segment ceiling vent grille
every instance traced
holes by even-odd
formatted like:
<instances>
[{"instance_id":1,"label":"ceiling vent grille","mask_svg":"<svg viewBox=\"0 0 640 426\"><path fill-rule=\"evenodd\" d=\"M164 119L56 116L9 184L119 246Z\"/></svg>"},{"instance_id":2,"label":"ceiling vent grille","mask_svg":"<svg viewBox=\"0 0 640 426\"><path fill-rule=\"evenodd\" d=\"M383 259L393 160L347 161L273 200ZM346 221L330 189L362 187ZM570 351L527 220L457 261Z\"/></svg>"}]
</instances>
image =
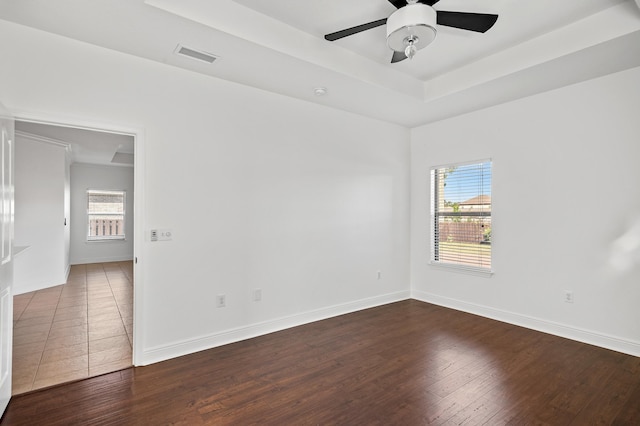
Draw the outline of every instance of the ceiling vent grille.
<instances>
[{"instance_id":1,"label":"ceiling vent grille","mask_svg":"<svg viewBox=\"0 0 640 426\"><path fill-rule=\"evenodd\" d=\"M210 64L217 60L219 57L206 52L200 51L194 49L188 48L179 44L174 52L179 55L188 57L199 61L208 63Z\"/></svg>"}]
</instances>

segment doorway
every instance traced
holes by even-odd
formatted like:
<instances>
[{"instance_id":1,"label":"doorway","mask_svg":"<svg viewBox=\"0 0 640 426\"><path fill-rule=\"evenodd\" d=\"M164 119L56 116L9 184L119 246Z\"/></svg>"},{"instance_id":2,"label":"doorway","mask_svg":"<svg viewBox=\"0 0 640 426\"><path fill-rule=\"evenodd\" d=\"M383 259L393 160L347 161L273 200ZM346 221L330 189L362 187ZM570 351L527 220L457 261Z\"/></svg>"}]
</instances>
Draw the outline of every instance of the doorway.
<instances>
[{"instance_id":1,"label":"doorway","mask_svg":"<svg viewBox=\"0 0 640 426\"><path fill-rule=\"evenodd\" d=\"M20 147L16 152L16 176L23 179L16 184L16 223L15 244L23 250L15 259L14 302L13 394L20 393L118 370L133 365L133 301L135 268L133 263L135 235L134 190L136 135L130 133L17 118L15 127L17 146L23 141L25 148L23 154L36 156L25 160L31 166L20 171ZM93 216L100 227L99 237L90 231L87 198L88 190L122 191L126 196L128 206L121 219L113 220L112 216ZM38 163L30 160L47 151L64 151L64 165L59 165L53 178L38 168ZM20 272L34 270L34 264L41 265L39 257L59 259L48 279ZM21 216L22 211L36 211L31 203L39 204L40 212L56 222L47 232L31 222L33 214ZM43 187L33 180L55 181L62 175L63 183L57 182L47 198L31 192L29 185ZM55 209L42 209L43 198L55 203ZM109 223L114 223L115 234L109 231ZM51 161L56 155L47 155L45 161ZM53 255L50 250L63 252ZM59 211L59 217L51 213Z\"/></svg>"}]
</instances>

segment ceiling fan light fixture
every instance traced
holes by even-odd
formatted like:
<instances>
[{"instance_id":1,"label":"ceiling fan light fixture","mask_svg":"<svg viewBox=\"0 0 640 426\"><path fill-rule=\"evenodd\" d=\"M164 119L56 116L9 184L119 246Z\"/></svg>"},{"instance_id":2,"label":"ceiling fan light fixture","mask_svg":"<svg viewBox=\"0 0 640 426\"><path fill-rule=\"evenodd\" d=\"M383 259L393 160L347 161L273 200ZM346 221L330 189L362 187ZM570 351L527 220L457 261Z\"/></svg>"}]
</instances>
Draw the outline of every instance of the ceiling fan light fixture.
<instances>
[{"instance_id":1,"label":"ceiling fan light fixture","mask_svg":"<svg viewBox=\"0 0 640 426\"><path fill-rule=\"evenodd\" d=\"M397 10L387 20L387 45L393 50L399 52L404 52L407 57L411 59L417 51L427 46L435 39L436 33L435 27L437 18L436 11L431 7L425 4L413 2Z\"/></svg>"},{"instance_id":2,"label":"ceiling fan light fixture","mask_svg":"<svg viewBox=\"0 0 640 426\"><path fill-rule=\"evenodd\" d=\"M419 41L418 37L411 37L406 40L406 47L404 51L406 57L410 59L410 60L414 57L417 52L417 48L416 45Z\"/></svg>"}]
</instances>

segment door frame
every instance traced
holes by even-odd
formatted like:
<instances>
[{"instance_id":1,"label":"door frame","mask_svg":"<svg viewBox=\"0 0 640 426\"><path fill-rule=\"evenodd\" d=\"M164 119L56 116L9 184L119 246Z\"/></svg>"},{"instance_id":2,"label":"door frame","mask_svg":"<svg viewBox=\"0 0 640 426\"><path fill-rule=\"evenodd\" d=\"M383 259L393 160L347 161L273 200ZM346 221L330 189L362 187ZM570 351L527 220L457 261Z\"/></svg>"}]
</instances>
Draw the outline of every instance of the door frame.
<instances>
[{"instance_id":1,"label":"door frame","mask_svg":"<svg viewBox=\"0 0 640 426\"><path fill-rule=\"evenodd\" d=\"M142 365L143 346L144 290L144 270L143 266L144 252L144 217L143 213L144 187L145 132L143 126L112 124L114 123L99 122L75 117L59 116L52 114L36 113L27 111L9 110L15 121L31 122L41 124L126 135L134 137L134 207L133 278L134 282L133 295L133 329L132 362L134 366Z\"/></svg>"},{"instance_id":2,"label":"door frame","mask_svg":"<svg viewBox=\"0 0 640 426\"><path fill-rule=\"evenodd\" d=\"M14 120L10 112L4 105L0 103L0 120L8 124L8 134L0 124L0 131L2 138L0 149L3 153L0 155L2 184L0 201L3 205L2 214L9 223L2 223L2 243L3 258L0 264L0 278L6 280L0 287L0 309L1 315L0 324L0 419L4 414L12 397L12 383L13 331L13 237L14 175L14 153L15 147ZM8 248L8 254L4 253L4 248ZM8 160L8 173L5 168ZM4 149L8 146L8 152ZM7 183L4 179L9 178ZM4 246L8 242L8 247Z\"/></svg>"}]
</instances>

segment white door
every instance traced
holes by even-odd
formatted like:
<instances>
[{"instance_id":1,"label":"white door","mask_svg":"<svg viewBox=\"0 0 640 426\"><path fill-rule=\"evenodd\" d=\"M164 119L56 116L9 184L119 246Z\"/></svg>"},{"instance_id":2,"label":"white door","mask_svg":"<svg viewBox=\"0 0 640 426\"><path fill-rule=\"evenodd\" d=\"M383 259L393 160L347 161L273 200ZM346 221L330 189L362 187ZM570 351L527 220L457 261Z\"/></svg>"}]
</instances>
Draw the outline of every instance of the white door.
<instances>
[{"instance_id":1,"label":"white door","mask_svg":"<svg viewBox=\"0 0 640 426\"><path fill-rule=\"evenodd\" d=\"M0 238L1 242L0 253L0 417L4 412L11 396L12 343L13 325L13 296L12 292L13 274L13 260L12 256L14 215L13 210L14 189L13 182L13 168L14 164L13 153L14 120L0 103L0 132L2 145L0 149Z\"/></svg>"}]
</instances>

